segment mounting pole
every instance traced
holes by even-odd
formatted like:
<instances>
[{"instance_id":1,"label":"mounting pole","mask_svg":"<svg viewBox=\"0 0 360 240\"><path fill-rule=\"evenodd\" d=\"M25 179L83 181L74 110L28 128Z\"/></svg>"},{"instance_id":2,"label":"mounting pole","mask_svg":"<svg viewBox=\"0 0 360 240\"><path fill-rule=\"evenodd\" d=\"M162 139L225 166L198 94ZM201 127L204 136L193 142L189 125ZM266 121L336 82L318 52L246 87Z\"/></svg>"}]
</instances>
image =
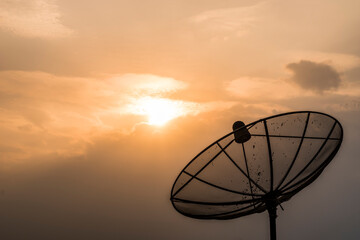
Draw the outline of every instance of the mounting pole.
<instances>
[{"instance_id":1,"label":"mounting pole","mask_svg":"<svg viewBox=\"0 0 360 240\"><path fill-rule=\"evenodd\" d=\"M267 206L268 214L269 212L270 228L270 240L276 240L276 226L277 208L275 204L270 204Z\"/></svg>"}]
</instances>

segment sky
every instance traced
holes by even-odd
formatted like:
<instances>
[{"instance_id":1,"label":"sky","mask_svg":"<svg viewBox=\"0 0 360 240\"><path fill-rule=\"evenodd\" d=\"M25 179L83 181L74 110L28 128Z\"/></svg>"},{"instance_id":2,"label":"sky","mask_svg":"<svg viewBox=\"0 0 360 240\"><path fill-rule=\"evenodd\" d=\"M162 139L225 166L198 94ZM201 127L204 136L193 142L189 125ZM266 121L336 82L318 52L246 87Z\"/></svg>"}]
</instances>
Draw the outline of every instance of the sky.
<instances>
[{"instance_id":1,"label":"sky","mask_svg":"<svg viewBox=\"0 0 360 240\"><path fill-rule=\"evenodd\" d=\"M360 135L360 0L317 0L313 1L257 0L91 0L0 0L0 239L220 239L265 239L269 234L267 213L263 213L226 221L190 219L173 210L169 197L172 184L185 165L204 148L230 131L233 123L238 120L248 123L267 116L290 111L309 110L324 112L337 118L344 127L344 141L337 155L318 179L283 205L285 211L278 211L278 239L360 239L359 147Z\"/></svg>"}]
</instances>

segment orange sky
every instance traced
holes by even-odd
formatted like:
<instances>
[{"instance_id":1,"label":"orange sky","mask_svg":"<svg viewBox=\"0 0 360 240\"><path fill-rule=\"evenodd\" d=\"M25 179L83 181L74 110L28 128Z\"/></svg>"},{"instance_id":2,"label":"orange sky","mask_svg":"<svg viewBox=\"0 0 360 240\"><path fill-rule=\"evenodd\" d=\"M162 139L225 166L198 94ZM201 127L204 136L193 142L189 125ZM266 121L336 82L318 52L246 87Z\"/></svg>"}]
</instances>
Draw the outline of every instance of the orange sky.
<instances>
[{"instance_id":1,"label":"orange sky","mask_svg":"<svg viewBox=\"0 0 360 240\"><path fill-rule=\"evenodd\" d=\"M281 0L254 1L250 0L177 0L119 0L86 1L54 0L0 0L0 210L0 225L6 226L4 239L17 239L30 236L35 239L56 239L48 236L57 235L59 239L151 239L220 239L236 239L241 233L247 239L262 239L267 230L266 216L254 216L224 223L196 221L182 217L172 209L169 199L171 185L180 171L191 158L216 139L229 132L234 121L239 120L249 123L263 117L283 112L299 110L314 110L331 114L343 123L345 134L344 145L326 174L293 202L285 204L286 212L278 222L283 239L359 239L359 207L352 208L360 199L359 191L346 193L345 189L359 189L360 175L355 171L360 165L354 156L358 156L360 108L360 2L356 0L285 1ZM318 207L321 217L310 211L304 215L303 209ZM319 224L316 230L308 218ZM329 189L329 184L337 187Z\"/></svg>"}]
</instances>

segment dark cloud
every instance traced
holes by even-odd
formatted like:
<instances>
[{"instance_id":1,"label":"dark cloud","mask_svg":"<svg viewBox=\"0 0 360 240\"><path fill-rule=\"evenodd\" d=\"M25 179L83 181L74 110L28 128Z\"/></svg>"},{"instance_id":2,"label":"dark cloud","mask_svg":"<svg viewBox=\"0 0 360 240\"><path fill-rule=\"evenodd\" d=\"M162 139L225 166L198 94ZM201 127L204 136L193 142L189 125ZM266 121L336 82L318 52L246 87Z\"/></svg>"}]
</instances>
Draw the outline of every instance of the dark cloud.
<instances>
[{"instance_id":1,"label":"dark cloud","mask_svg":"<svg viewBox=\"0 0 360 240\"><path fill-rule=\"evenodd\" d=\"M360 82L360 67L356 67L356 68L351 69L345 72L344 74L344 78L347 78L345 79L351 82Z\"/></svg>"},{"instance_id":2,"label":"dark cloud","mask_svg":"<svg viewBox=\"0 0 360 240\"><path fill-rule=\"evenodd\" d=\"M291 63L286 66L289 69L294 73L292 80L296 83L302 88L307 89L320 93L327 90L336 89L339 87L341 81L340 74L331 66L324 63L318 63L305 60L301 60L300 62L296 63Z\"/></svg>"}]
</instances>

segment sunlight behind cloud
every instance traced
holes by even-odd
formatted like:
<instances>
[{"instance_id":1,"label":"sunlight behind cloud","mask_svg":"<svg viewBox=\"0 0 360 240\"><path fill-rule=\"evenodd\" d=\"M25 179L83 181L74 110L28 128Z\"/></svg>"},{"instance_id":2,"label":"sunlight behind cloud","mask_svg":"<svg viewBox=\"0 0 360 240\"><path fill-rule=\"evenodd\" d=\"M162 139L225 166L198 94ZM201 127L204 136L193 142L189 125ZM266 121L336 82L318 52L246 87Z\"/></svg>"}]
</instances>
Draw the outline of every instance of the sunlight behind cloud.
<instances>
[{"instance_id":1,"label":"sunlight behind cloud","mask_svg":"<svg viewBox=\"0 0 360 240\"><path fill-rule=\"evenodd\" d=\"M194 108L196 108L196 103L188 103L181 101L162 98L147 97L143 97L134 101L134 103L128 106L127 109L130 113L137 115L143 115L147 117L147 123L150 125L161 126L165 124L171 120L176 118L182 116L186 115L190 113L194 113Z\"/></svg>"}]
</instances>

